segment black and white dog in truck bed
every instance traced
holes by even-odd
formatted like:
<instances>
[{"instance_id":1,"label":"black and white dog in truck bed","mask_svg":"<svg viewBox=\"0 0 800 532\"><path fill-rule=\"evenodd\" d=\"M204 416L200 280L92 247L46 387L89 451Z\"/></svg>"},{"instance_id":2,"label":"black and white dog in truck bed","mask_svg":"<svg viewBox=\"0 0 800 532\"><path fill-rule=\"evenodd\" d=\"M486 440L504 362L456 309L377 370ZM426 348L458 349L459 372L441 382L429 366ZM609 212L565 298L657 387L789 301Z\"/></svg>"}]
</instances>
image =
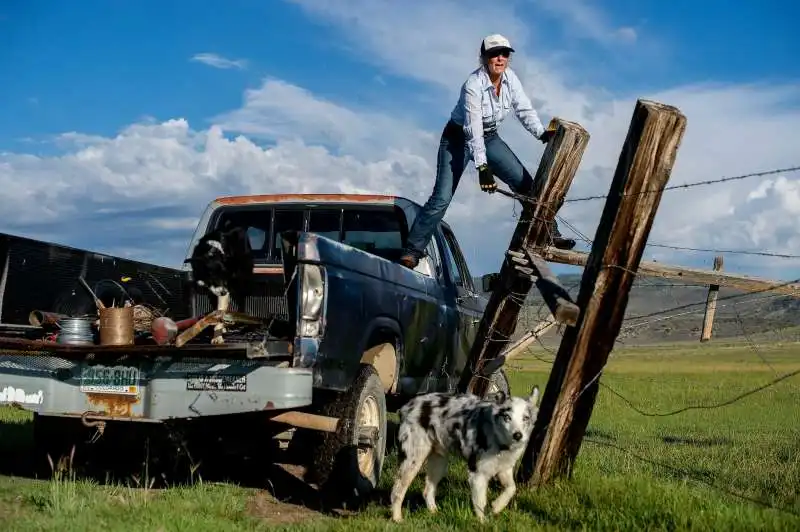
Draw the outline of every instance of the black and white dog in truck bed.
<instances>
[{"instance_id":1,"label":"black and white dog in truck bed","mask_svg":"<svg viewBox=\"0 0 800 532\"><path fill-rule=\"evenodd\" d=\"M400 426L398 431L400 464L396 480L391 493L392 520L402 521L402 504L408 488L427 459L426 479L423 495L428 508L432 513L437 511L435 499L437 485L447 472L448 454L459 454L467 461L473 508L478 520L483 523L489 479L496 476L504 489L491 505L494 515L504 510L516 492L514 470L526 447L539 411L539 387L534 385L530 397L507 397L502 391L484 400L472 394L457 394L431 393L416 397L400 409Z\"/></svg>"},{"instance_id":2,"label":"black and white dog in truck bed","mask_svg":"<svg viewBox=\"0 0 800 532\"><path fill-rule=\"evenodd\" d=\"M254 264L250 244L245 230L227 222L223 227L210 232L203 236L195 247L189 260L192 270L194 284L207 294L213 307L219 310L228 311L232 299L240 312L245 312L245 300L252 286ZM217 344L223 343L224 325L215 325L212 343Z\"/></svg>"}]
</instances>

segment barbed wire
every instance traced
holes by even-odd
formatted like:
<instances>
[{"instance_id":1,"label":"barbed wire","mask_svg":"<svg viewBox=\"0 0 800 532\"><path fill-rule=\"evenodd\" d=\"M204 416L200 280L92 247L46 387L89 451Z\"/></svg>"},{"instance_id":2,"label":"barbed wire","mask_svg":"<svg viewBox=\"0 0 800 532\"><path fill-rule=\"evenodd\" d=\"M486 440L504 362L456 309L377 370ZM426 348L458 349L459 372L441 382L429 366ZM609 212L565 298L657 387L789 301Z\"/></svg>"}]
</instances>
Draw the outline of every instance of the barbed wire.
<instances>
[{"instance_id":1,"label":"barbed wire","mask_svg":"<svg viewBox=\"0 0 800 532\"><path fill-rule=\"evenodd\" d=\"M800 259L800 254L792 254L761 250L728 249L700 248L653 242L648 242L644 246L683 251L690 251L723 254L736 254L754 256L760 256L776 258ZM662 189L647 190L629 194L622 194L622 196L633 196L677 189L681 189L704 185L720 183L748 178L789 172L800 171L800 166L765 171L686 184L666 186ZM540 204L545 210L554 214L558 222L572 230L578 238L591 247L592 240L563 217L558 214L558 209L551 205ZM501 194L524 203L529 203L534 206L538 204L535 199L512 192L498 189ZM565 199L563 203L587 201L597 199L607 199L609 195L597 195L579 198ZM517 204L513 203L512 219L519 219L516 211Z\"/></svg>"},{"instance_id":2,"label":"barbed wire","mask_svg":"<svg viewBox=\"0 0 800 532\"><path fill-rule=\"evenodd\" d=\"M697 248L657 243L647 243L645 247L654 247L687 251L708 252L722 254L733 254L752 255L783 258L799 259L800 255L792 254L786 254L767 251L744 250L728 249Z\"/></svg>"},{"instance_id":3,"label":"barbed wire","mask_svg":"<svg viewBox=\"0 0 800 532\"><path fill-rule=\"evenodd\" d=\"M674 307L643 315L626 318L625 321L641 319L661 315L683 309L706 304L706 300L680 305L673 293L672 297L676 304ZM770 173L776 173L782 170L774 170L770 171L754 173L741 176L737 176L687 185L679 185L667 188L677 188L728 181L758 175L766 175ZM760 293L772 291L780 287L789 285L800 280L798 279L764 289L753 291L722 297L721 301L747 297L755 293ZM591 246L593 241L555 211L554 214L557 221L572 230L579 238ZM761 355L752 339L744 328L741 317L737 312L737 317L743 333L746 339L765 364L775 371L773 367ZM513 294L512 299L521 307L526 305L527 294ZM742 253L775 256L780 256L792 258L796 256L784 254L777 254L769 252L757 252L739 251ZM665 244L655 244L648 244L657 247L667 247L675 249L688 249L702 251L696 248L687 248ZM641 276L636 272L623 268L633 274L647 285L650 279L645 276ZM665 317L653 321L661 321L674 318L681 315L698 312L697 310ZM642 322L631 326L625 327L625 329L646 325L649 322ZM537 337L538 342L543 348L545 346L540 337ZM790 170L800 170L800 165L799 167L788 169ZM722 252L722 250L701 250L704 251L713 251ZM554 210L550 207L546 206L546 210ZM540 304L540 314L544 305ZM618 336L617 341L624 344ZM512 193L505 195L513 196L517 196ZM718 306L722 307L729 306L724 304ZM777 293L774 297L781 297ZM727 250L728 253L734 250ZM655 286L659 286L649 282Z\"/></svg>"},{"instance_id":4,"label":"barbed wire","mask_svg":"<svg viewBox=\"0 0 800 532\"><path fill-rule=\"evenodd\" d=\"M687 311L668 316L659 317L655 319L641 322L625 326L622 328L633 328L638 327L652 323L663 321L693 314L697 314L705 312L705 308L701 309ZM781 294L771 294L761 297L755 298L742 302L747 304L751 303L755 303L766 300L773 299L780 297L791 297ZM671 307L665 310L656 312L663 313L672 312L681 308L686 308L690 306L702 305L706 305L708 301L704 301L687 304L676 307ZM653 316L658 314L654 313L649 315L636 316L624 318L626 322ZM729 307L728 304L716 304L717 309ZM725 297L721 300L725 302ZM717 302L721 301L718 299Z\"/></svg>"},{"instance_id":5,"label":"barbed wire","mask_svg":"<svg viewBox=\"0 0 800 532\"><path fill-rule=\"evenodd\" d=\"M778 377L772 381L724 402L713 405L690 406L664 414L649 414L653 416L664 416L673 415L689 410L703 408L718 408L726 406L778 383L800 373L800 369ZM574 402L596 382L622 399L633 409L644 416L648 414L635 406L630 400L606 384L598 381L605 369L605 365L583 387L573 399ZM778 373L775 369L763 356L755 343L744 328L742 317L737 313L738 322L746 339L753 350L759 357L761 361L775 373ZM680 305L640 316L624 319L626 321L655 316L694 306L705 305L707 301L703 301ZM752 293L736 294L718 299L718 302L748 296ZM626 329L645 325L649 322L644 322L631 325L621 328L621 332ZM700 311L692 311L662 318L663 320L672 319L678 316ZM781 296L783 294L771 294L771 295L755 299L758 300ZM767 292L778 288L775 286L757 292ZM728 305L718 305L717 308L723 308ZM623 344L618 336L616 341ZM540 338L539 344L545 347ZM549 348L545 350L552 352ZM636 276L636 272L631 272ZM540 304L540 310L543 305Z\"/></svg>"},{"instance_id":6,"label":"barbed wire","mask_svg":"<svg viewBox=\"0 0 800 532\"><path fill-rule=\"evenodd\" d=\"M689 405L682 408L667 412L648 412L639 408L629 399L606 384L601 381L599 384L626 403L630 408L639 414L646 417L670 417L691 410L705 410L716 409L731 405L741 400L778 384L783 381L791 378L800 375L800 369L781 375L770 381L762 385L744 392L724 401L718 403Z\"/></svg>"},{"instance_id":7,"label":"barbed wire","mask_svg":"<svg viewBox=\"0 0 800 532\"><path fill-rule=\"evenodd\" d=\"M644 247L653 247L683 251L706 252L720 254L733 254L770 257L775 258L800 259L800 254L791 254L762 250L727 249L705 248L700 248L653 242L647 242ZM592 240L581 231L561 216L557 215L559 223L572 230L579 239L584 241L590 248L592 244Z\"/></svg>"},{"instance_id":8,"label":"barbed wire","mask_svg":"<svg viewBox=\"0 0 800 532\"><path fill-rule=\"evenodd\" d=\"M620 197L627 197L657 193L678 189L684 189L745 179L753 177L761 177L763 176L794 172L800 170L800 166L794 166L792 167L756 172L746 174L715 179L678 185L671 185L656 189L651 189L633 193L625 194L620 194ZM600 199L607 199L609 195L606 194L602 195L598 195L575 198L568 198L564 200L564 203L582 202Z\"/></svg>"}]
</instances>

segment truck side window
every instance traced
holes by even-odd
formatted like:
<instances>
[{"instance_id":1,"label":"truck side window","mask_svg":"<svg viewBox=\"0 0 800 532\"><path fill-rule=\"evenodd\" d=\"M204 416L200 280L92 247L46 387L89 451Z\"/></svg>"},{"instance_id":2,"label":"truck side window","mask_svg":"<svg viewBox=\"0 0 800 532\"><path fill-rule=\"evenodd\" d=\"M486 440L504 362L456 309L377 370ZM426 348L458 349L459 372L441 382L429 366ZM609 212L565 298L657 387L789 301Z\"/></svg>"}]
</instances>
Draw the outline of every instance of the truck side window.
<instances>
[{"instance_id":1,"label":"truck side window","mask_svg":"<svg viewBox=\"0 0 800 532\"><path fill-rule=\"evenodd\" d=\"M338 242L340 237L341 209L311 209L309 212L309 218L308 231L329 238Z\"/></svg>"},{"instance_id":2,"label":"truck side window","mask_svg":"<svg viewBox=\"0 0 800 532\"><path fill-rule=\"evenodd\" d=\"M271 255L271 259L276 262L280 261L281 255L281 243L280 234L284 231L300 231L304 230L304 212L300 209L292 209L280 210L276 209L274 217L274 237Z\"/></svg>"},{"instance_id":3,"label":"truck side window","mask_svg":"<svg viewBox=\"0 0 800 532\"><path fill-rule=\"evenodd\" d=\"M457 245L453 233L442 226L442 231L445 243L444 249L448 259L448 268L451 272L455 284L471 291L475 291L466 262Z\"/></svg>"},{"instance_id":4,"label":"truck side window","mask_svg":"<svg viewBox=\"0 0 800 532\"><path fill-rule=\"evenodd\" d=\"M446 266L453 284L457 286L463 286L463 282L460 270L459 270L457 262L450 247L450 243L447 238L445 238L443 248L444 254L446 258Z\"/></svg>"},{"instance_id":5,"label":"truck side window","mask_svg":"<svg viewBox=\"0 0 800 532\"><path fill-rule=\"evenodd\" d=\"M427 247L426 248L426 252L433 263L434 271L434 277L441 278L443 275L443 268L442 270L443 263L439 251L436 238L432 238Z\"/></svg>"},{"instance_id":6,"label":"truck side window","mask_svg":"<svg viewBox=\"0 0 800 532\"><path fill-rule=\"evenodd\" d=\"M343 243L390 260L398 259L402 251L403 241L403 225L400 219L400 215L395 210L373 209L345 209L343 217Z\"/></svg>"}]
</instances>

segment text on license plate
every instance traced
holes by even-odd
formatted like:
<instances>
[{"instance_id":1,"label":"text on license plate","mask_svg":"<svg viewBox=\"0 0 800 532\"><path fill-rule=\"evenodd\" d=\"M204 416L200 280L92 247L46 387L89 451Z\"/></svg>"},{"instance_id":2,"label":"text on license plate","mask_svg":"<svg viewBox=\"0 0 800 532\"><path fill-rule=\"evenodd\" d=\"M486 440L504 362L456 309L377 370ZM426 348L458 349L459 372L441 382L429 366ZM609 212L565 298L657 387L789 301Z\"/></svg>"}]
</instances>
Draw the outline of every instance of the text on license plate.
<instances>
[{"instance_id":1,"label":"text on license plate","mask_svg":"<svg viewBox=\"0 0 800 532\"><path fill-rule=\"evenodd\" d=\"M81 383L80 388L82 392L93 393L138 394L139 390L140 374L139 368L131 366L109 366L95 365L93 366L83 366L81 373Z\"/></svg>"}]
</instances>

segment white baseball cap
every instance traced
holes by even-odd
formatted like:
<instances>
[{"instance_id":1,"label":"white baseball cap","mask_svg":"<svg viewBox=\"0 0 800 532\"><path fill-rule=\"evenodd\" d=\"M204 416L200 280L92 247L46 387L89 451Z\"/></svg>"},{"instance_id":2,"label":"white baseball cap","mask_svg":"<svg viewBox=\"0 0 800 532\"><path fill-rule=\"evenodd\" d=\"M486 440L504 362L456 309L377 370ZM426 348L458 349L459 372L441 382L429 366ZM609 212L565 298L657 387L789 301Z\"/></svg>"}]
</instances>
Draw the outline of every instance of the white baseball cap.
<instances>
[{"instance_id":1,"label":"white baseball cap","mask_svg":"<svg viewBox=\"0 0 800 532\"><path fill-rule=\"evenodd\" d=\"M516 51L511 46L508 39L502 35L498 34L493 34L484 38L481 45L481 52L482 54L490 51L494 49L507 49L514 53Z\"/></svg>"}]
</instances>

